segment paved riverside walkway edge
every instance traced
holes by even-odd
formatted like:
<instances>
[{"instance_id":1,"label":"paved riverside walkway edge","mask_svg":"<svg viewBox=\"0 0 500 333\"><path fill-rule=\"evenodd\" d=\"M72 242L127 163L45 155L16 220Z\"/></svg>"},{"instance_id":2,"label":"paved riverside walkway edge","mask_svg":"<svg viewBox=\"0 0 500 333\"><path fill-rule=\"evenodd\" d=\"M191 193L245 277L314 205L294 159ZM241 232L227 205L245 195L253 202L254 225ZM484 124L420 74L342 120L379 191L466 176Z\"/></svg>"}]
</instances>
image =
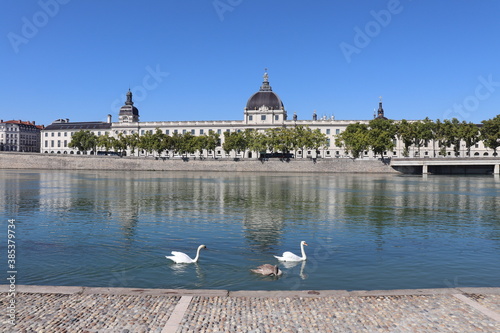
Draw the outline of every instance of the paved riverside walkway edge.
<instances>
[{"instance_id":1,"label":"paved riverside walkway edge","mask_svg":"<svg viewBox=\"0 0 500 333\"><path fill-rule=\"evenodd\" d=\"M500 295L500 287L473 287L451 288L419 289L372 290L355 290L351 291L343 290L297 290L293 291L283 290L246 290L232 291L216 289L158 289L124 288L86 287L78 286L53 286L31 285L16 285L16 293L81 294L85 295L92 294L133 295L158 295L181 296L203 296L256 297L319 297L326 296L375 296L436 295L475 294L483 294ZM9 293L9 285L0 285L0 292Z\"/></svg>"},{"instance_id":2,"label":"paved riverside walkway edge","mask_svg":"<svg viewBox=\"0 0 500 333\"><path fill-rule=\"evenodd\" d=\"M109 328L103 329L110 319L117 318L109 327L120 328L119 332L146 332L146 327L157 333L230 331L241 332L295 332L300 327L303 331L340 332L363 332L374 330L378 332L404 332L418 328L422 332L467 332L471 331L500 332L500 288L450 288L428 289L372 290L308 290L286 291L243 290L237 291L202 289L159 289L16 285L16 292L22 300L33 300L36 304L25 303L19 323L23 332L59 332L59 328L79 329L86 328L82 332L108 332ZM63 312L71 309L69 322L67 313L56 319L54 308L45 312L45 301L55 298L56 302L51 305L60 306L64 303ZM10 285L0 285L0 296L7 296ZM113 311L103 310L114 302L119 303ZM32 310L43 313L39 316L30 314Z\"/></svg>"}]
</instances>

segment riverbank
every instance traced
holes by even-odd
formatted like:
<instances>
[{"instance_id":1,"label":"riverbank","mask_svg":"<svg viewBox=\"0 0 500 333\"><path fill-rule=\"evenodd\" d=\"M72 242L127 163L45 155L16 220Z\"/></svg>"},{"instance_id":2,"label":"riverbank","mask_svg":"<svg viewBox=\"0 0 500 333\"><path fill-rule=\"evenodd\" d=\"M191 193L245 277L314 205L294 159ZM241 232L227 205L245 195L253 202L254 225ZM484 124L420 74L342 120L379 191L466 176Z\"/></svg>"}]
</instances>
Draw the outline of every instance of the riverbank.
<instances>
[{"instance_id":1,"label":"riverbank","mask_svg":"<svg viewBox=\"0 0 500 333\"><path fill-rule=\"evenodd\" d=\"M2 285L0 289L0 302L4 307L4 319L0 324L0 331L5 332L154 332L162 333L171 332L455 332L500 332L500 288L463 288L363 291L328 290L280 291L249 291L146 289L33 286L17 286L15 295L8 295L8 286ZM12 323L8 317L8 304L13 304ZM15 299L15 303L10 303L10 299Z\"/></svg>"},{"instance_id":2,"label":"riverbank","mask_svg":"<svg viewBox=\"0 0 500 333\"><path fill-rule=\"evenodd\" d=\"M81 155L62 155L31 153L0 152L0 169L40 169L63 170L94 170L143 171L213 171L236 172L286 172L309 173L390 173L399 174L387 163L380 160L368 160L343 158L325 159L292 159L288 160L270 159L263 161L252 159L220 159L206 158L202 160L198 159L167 159L148 157L128 157Z\"/></svg>"}]
</instances>

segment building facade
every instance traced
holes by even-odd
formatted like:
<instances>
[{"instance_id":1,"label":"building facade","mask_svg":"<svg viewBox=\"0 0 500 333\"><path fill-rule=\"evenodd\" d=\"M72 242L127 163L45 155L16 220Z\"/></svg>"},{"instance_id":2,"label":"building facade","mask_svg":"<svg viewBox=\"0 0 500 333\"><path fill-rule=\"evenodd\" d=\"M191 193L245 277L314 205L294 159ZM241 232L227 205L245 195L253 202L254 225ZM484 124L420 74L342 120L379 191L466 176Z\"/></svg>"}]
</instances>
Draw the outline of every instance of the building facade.
<instances>
[{"instance_id":1,"label":"building facade","mask_svg":"<svg viewBox=\"0 0 500 333\"><path fill-rule=\"evenodd\" d=\"M228 156L222 148L225 132L235 132L250 129L263 132L268 129L278 127L307 126L313 130L318 129L327 137L328 145L318 152L309 150L294 152L296 157L344 158L351 155L343 148L335 145L336 136L345 130L349 124L362 123L368 124L370 120L337 120L332 117L318 117L314 111L310 120L298 120L296 114L289 119L285 106L280 98L272 89L266 72L259 90L249 98L243 112L243 120L215 121L163 121L139 122L139 111L134 105L131 90L127 91L126 103L119 109L118 122L112 122L109 114L107 122L71 122L67 119L58 119L42 131L41 148L42 153L67 154L80 154L77 150L68 146L73 134L80 130L89 130L98 136L107 134L113 136L137 134L141 136L148 132L153 133L158 129L168 135L189 133L195 136L207 134L211 131L220 135L221 143L210 155L219 158L258 158L257 152L247 151L239 153L231 152ZM436 143L431 142L425 147L409 151L411 156L430 157L437 157L439 149ZM395 139L395 150L383 153L385 157L403 157L404 146L401 140ZM485 148L480 141L470 153L474 156L490 156L494 151ZM374 117L385 118L382 102L380 100L378 110ZM373 152L367 150L362 154L362 158L374 158ZM175 157L172 152L165 152L161 156ZM134 154L145 155L140 150ZM210 152L203 152L204 157ZM464 148L463 155L467 156ZM450 157L452 152L448 149Z\"/></svg>"},{"instance_id":2,"label":"building facade","mask_svg":"<svg viewBox=\"0 0 500 333\"><path fill-rule=\"evenodd\" d=\"M40 152L40 136L41 130L45 127L35 124L35 122L17 120L12 120L6 121L0 120L0 151L34 152Z\"/></svg>"}]
</instances>

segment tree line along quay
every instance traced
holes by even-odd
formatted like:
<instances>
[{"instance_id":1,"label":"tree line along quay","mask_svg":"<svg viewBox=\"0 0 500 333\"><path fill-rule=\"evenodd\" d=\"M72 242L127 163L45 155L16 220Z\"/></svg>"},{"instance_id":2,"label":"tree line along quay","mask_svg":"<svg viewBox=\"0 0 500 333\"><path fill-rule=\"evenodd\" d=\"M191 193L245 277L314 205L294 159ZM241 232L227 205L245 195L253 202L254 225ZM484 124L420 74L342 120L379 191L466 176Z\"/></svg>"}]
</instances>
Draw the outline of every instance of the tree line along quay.
<instances>
[{"instance_id":1,"label":"tree line along quay","mask_svg":"<svg viewBox=\"0 0 500 333\"><path fill-rule=\"evenodd\" d=\"M107 115L107 121L70 122L69 118L61 118L44 127L30 122L12 121L0 122L0 151L38 152L50 154L84 154L129 155L184 158L188 157L239 158L255 159L260 157L311 158L355 158L442 157L481 157L496 156L496 149L499 144L499 121L498 116L478 124L468 123L454 118L450 120L392 120L385 117L381 97L378 109L371 120L338 120L333 116L318 116L314 110L311 119L299 119L296 112L290 117L280 97L272 90L266 70L260 90L250 96L243 110L243 120L140 121L140 112L134 104L131 90L127 91L125 104L118 111L118 121L113 122L111 113ZM26 144L28 129L35 139Z\"/></svg>"},{"instance_id":2,"label":"tree line along quay","mask_svg":"<svg viewBox=\"0 0 500 333\"><path fill-rule=\"evenodd\" d=\"M270 128L263 131L250 129L223 133L223 140L221 144L221 135L213 131L203 135L195 136L189 132L167 135L159 129L146 131L141 136L137 133L126 135L119 133L116 138L107 134L99 136L88 130L82 130L74 134L68 146L82 153L114 152L122 156L127 150L132 154L141 154L170 157L177 156L186 157L197 153L199 157L215 157L215 151L219 146L229 155L232 151L234 156L240 156L242 152L249 152L244 156L253 157L260 157L263 152L279 152L288 155L292 152L313 151L313 157L317 157L320 151L328 148L331 144L330 139L318 129L312 129L308 126L294 126ZM395 148L397 138L404 144L403 156L407 157L412 156L419 157L421 147L431 147L435 157L442 156L460 156L461 151L466 156L471 156L471 148L481 140L485 147L493 149L495 157L500 143L500 114L494 118L482 121L479 125L454 119L435 122L427 118L420 121L395 121L383 117L374 119L366 123L357 122L348 125L344 131L335 136L335 145L344 149L342 156L359 158L371 150L375 156L391 156L386 152L390 152ZM252 151L259 154L253 155ZM299 154L303 157L307 154Z\"/></svg>"}]
</instances>

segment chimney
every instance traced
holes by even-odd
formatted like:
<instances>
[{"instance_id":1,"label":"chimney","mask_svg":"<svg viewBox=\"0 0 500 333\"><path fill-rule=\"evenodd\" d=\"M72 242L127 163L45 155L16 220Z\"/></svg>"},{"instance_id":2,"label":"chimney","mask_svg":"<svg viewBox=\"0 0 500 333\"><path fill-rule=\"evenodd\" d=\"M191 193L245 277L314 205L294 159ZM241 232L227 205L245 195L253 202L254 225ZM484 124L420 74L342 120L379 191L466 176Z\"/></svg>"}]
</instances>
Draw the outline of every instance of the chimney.
<instances>
[{"instance_id":1,"label":"chimney","mask_svg":"<svg viewBox=\"0 0 500 333\"><path fill-rule=\"evenodd\" d=\"M107 116L107 122L110 123L112 122L112 116L113 115L109 114Z\"/></svg>"},{"instance_id":2,"label":"chimney","mask_svg":"<svg viewBox=\"0 0 500 333\"><path fill-rule=\"evenodd\" d=\"M35 121L32 121L32 124L35 125Z\"/></svg>"},{"instance_id":3,"label":"chimney","mask_svg":"<svg viewBox=\"0 0 500 333\"><path fill-rule=\"evenodd\" d=\"M69 118L64 119L66 120L66 123L69 123Z\"/></svg>"}]
</instances>

